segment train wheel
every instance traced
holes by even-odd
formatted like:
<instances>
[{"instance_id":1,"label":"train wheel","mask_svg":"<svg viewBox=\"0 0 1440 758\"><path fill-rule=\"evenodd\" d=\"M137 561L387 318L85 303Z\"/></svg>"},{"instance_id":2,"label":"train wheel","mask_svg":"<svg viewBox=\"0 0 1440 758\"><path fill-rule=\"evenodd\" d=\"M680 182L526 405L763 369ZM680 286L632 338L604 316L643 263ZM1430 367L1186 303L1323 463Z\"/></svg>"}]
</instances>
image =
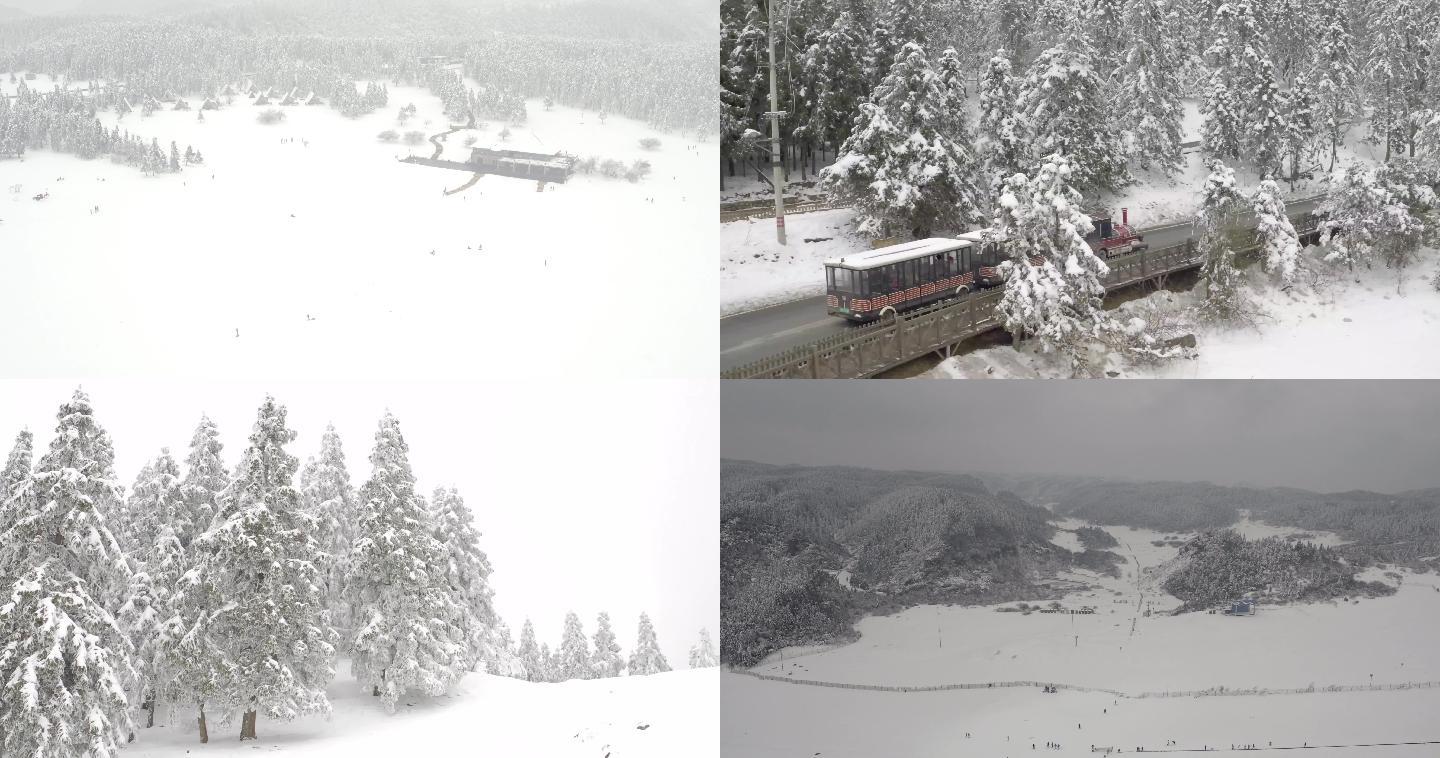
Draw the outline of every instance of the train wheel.
<instances>
[{"instance_id":1,"label":"train wheel","mask_svg":"<svg viewBox=\"0 0 1440 758\"><path fill-rule=\"evenodd\" d=\"M879 317L883 319L888 315L892 317L896 317L899 315L893 306L885 306L879 313Z\"/></svg>"},{"instance_id":2,"label":"train wheel","mask_svg":"<svg viewBox=\"0 0 1440 758\"><path fill-rule=\"evenodd\" d=\"M971 290L969 285L962 285L957 288L955 293L957 297L962 297L969 294Z\"/></svg>"}]
</instances>

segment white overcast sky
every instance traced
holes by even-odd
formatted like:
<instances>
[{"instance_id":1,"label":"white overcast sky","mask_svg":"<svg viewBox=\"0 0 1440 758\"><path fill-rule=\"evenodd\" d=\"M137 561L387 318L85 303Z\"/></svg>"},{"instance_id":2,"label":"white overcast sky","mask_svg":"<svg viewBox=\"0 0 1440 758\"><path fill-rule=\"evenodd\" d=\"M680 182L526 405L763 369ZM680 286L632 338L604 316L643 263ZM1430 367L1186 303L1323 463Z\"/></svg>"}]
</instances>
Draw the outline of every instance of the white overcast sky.
<instances>
[{"instance_id":1,"label":"white overcast sky","mask_svg":"<svg viewBox=\"0 0 1440 758\"><path fill-rule=\"evenodd\" d=\"M181 462L202 411L219 424L228 465L237 463L253 424L256 409L268 391L287 407L289 426L299 434L288 450L303 462L317 452L326 423L334 423L343 440L349 471L357 488L369 474L368 458L377 422L387 407L398 416L422 491L454 484L474 512L493 566L497 607L517 636L525 616L533 619L540 640L558 646L566 610L578 612L591 636L597 611L609 611L627 654L633 646L639 612L649 612L671 665L681 668L701 626L718 634L718 389L715 381L620 381L574 376L568 378L428 384L308 383L239 384L148 381L82 381L115 446L117 476L129 488L142 464L166 445ZM37 458L52 440L57 407L72 394L77 382L37 381L0 383L0 456L7 455L15 434L24 426L36 434Z\"/></svg>"},{"instance_id":2,"label":"white overcast sky","mask_svg":"<svg viewBox=\"0 0 1440 758\"><path fill-rule=\"evenodd\" d=\"M1204 481L1261 486L1288 486L1327 492L1363 489L1389 493L1440 486L1440 381L1205 381L1183 380L1137 381L1089 380L1007 381L924 381L727 382L722 390L724 456L780 464L837 465L933 471L1060 474L1156 481Z\"/></svg>"}]
</instances>

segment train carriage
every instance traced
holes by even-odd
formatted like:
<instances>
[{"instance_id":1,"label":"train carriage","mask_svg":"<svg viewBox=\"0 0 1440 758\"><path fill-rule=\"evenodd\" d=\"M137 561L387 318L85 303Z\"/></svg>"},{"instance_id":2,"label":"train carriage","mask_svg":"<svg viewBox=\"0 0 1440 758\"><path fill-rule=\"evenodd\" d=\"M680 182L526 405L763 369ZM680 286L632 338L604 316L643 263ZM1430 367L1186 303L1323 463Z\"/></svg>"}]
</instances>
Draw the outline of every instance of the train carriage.
<instances>
[{"instance_id":1,"label":"train carriage","mask_svg":"<svg viewBox=\"0 0 1440 758\"><path fill-rule=\"evenodd\" d=\"M990 271L991 283L999 281L993 270L1000 262L1000 245L993 241L979 243L974 234L955 239L937 238L924 239L825 261L828 313L856 321L869 321L891 313L962 295L987 284L982 279L981 270Z\"/></svg>"}]
</instances>

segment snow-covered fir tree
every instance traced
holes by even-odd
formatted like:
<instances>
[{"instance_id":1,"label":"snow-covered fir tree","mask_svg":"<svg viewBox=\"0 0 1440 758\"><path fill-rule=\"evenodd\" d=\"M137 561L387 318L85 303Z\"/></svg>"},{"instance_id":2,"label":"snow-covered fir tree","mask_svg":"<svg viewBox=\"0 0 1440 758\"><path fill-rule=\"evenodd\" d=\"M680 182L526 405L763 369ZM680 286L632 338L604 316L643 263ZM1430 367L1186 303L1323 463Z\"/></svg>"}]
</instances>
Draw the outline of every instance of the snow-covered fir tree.
<instances>
[{"instance_id":1,"label":"snow-covered fir tree","mask_svg":"<svg viewBox=\"0 0 1440 758\"><path fill-rule=\"evenodd\" d=\"M1179 78L1181 60L1176 49L1177 21L1170 0L1130 0L1125 12L1131 44L1120 72L1117 102L1122 106L1117 114L1127 153L1135 165L1147 169L1154 165L1170 175L1178 171L1185 165L1181 155L1183 107L1180 99L1182 91Z\"/></svg>"},{"instance_id":2,"label":"snow-covered fir tree","mask_svg":"<svg viewBox=\"0 0 1440 758\"><path fill-rule=\"evenodd\" d=\"M591 653L578 615L570 611L565 618L563 635L558 654L558 663L557 680L562 681L594 678L594 671L591 665Z\"/></svg>"},{"instance_id":3,"label":"snow-covered fir tree","mask_svg":"<svg viewBox=\"0 0 1440 758\"><path fill-rule=\"evenodd\" d=\"M637 642L628 662L628 672L630 676L655 674L670 671L670 667L659 647L655 630L647 614L642 613L639 620Z\"/></svg>"},{"instance_id":4,"label":"snow-covered fir tree","mask_svg":"<svg viewBox=\"0 0 1440 758\"><path fill-rule=\"evenodd\" d=\"M316 525L304 512L294 483L299 460L284 449L296 436L286 425L286 409L268 395L261 407L235 480L222 498L223 508L214 525L191 544L198 554L200 576L190 582L217 594L214 604L203 603L205 630L187 630L218 645L210 654L224 665L197 667L221 671L220 698L242 711L240 739L256 739L259 713L285 721L307 713L328 713L330 704L324 690L333 676L335 632L331 627L316 557L321 552L312 534Z\"/></svg>"},{"instance_id":5,"label":"snow-covered fir tree","mask_svg":"<svg viewBox=\"0 0 1440 758\"><path fill-rule=\"evenodd\" d=\"M473 670L483 662L489 671L497 671L508 666L505 653L506 647L498 638L498 619L493 606L493 593L489 580L492 569L488 558L479 545L480 534L474 526L474 515L455 488L436 488L430 505L437 540L448 555L446 581L454 597L458 614L455 623L461 632L465 647L465 669Z\"/></svg>"},{"instance_id":6,"label":"snow-covered fir tree","mask_svg":"<svg viewBox=\"0 0 1440 758\"><path fill-rule=\"evenodd\" d=\"M145 727L153 727L156 709L162 701L171 702L175 689L176 666L173 656L180 627L175 607L175 594L186 571L186 557L174 530L169 524L160 523L150 532L137 531L133 536L134 545L140 557L138 569L132 578L130 597L118 614L119 625L128 636L135 652L133 659L138 679L134 692L139 695L138 707L145 713Z\"/></svg>"},{"instance_id":7,"label":"snow-covered fir tree","mask_svg":"<svg viewBox=\"0 0 1440 758\"><path fill-rule=\"evenodd\" d=\"M1283 152L1290 165L1289 179L1292 184L1299 179L1306 164L1314 158L1318 129L1316 114L1318 100L1306 76L1297 73L1285 98Z\"/></svg>"},{"instance_id":8,"label":"snow-covered fir tree","mask_svg":"<svg viewBox=\"0 0 1440 758\"><path fill-rule=\"evenodd\" d=\"M808 127L812 135L822 144L837 146L848 137L859 104L869 93L858 56L861 46L861 35L851 14L841 10L829 28L818 34L814 43L806 50L803 61L806 78L812 83L813 91L807 93L811 102Z\"/></svg>"},{"instance_id":9,"label":"snow-covered fir tree","mask_svg":"<svg viewBox=\"0 0 1440 758\"><path fill-rule=\"evenodd\" d=\"M1386 181L1386 172L1354 164L1348 168L1343 178L1321 203L1317 212L1323 219L1320 225L1322 248L1328 261L1340 262L1353 269L1357 266L1369 266L1377 254L1388 257L1390 248L1402 250L1413 244L1425 227L1422 221L1415 216L1405 197ZM1408 193L1409 185L1399 188Z\"/></svg>"},{"instance_id":10,"label":"snow-covered fir tree","mask_svg":"<svg viewBox=\"0 0 1440 758\"><path fill-rule=\"evenodd\" d=\"M1002 49L996 52L989 60L980 85L980 113L977 131L977 152L987 177L986 191L994 191L1004 178L1024 170L1026 128L1015 108L1018 97L1016 81L1012 73L1010 60L1006 51Z\"/></svg>"},{"instance_id":11,"label":"snow-covered fir tree","mask_svg":"<svg viewBox=\"0 0 1440 758\"><path fill-rule=\"evenodd\" d=\"M1407 0L1394 0L1375 4L1367 26L1372 30L1367 66L1371 140L1385 146L1385 162L1395 155L1413 155L1415 136L1420 126L1419 117L1425 110L1426 83L1433 40L1427 37L1425 4Z\"/></svg>"},{"instance_id":12,"label":"snow-covered fir tree","mask_svg":"<svg viewBox=\"0 0 1440 758\"><path fill-rule=\"evenodd\" d=\"M369 688L392 713L401 697L411 690L437 696L448 690L467 670L466 651L457 622L463 611L447 583L448 562L445 549L434 537L435 525L422 499L415 493L415 479L408 460L408 448L395 417L387 412L379 425L370 459L373 474L360 490L360 516L346 591L356 629L352 645L351 669L356 680Z\"/></svg>"},{"instance_id":13,"label":"snow-covered fir tree","mask_svg":"<svg viewBox=\"0 0 1440 758\"><path fill-rule=\"evenodd\" d=\"M176 525L177 534L183 546L188 547L199 534L209 529L219 509L218 497L231 484L222 457L223 448L216 425L208 418L203 415L191 439L186 462L186 473L180 485L186 514Z\"/></svg>"},{"instance_id":14,"label":"snow-covered fir tree","mask_svg":"<svg viewBox=\"0 0 1440 758\"><path fill-rule=\"evenodd\" d=\"M691 648L689 656L689 668L693 669L715 667L718 663L708 629L701 628L697 644Z\"/></svg>"},{"instance_id":15,"label":"snow-covered fir tree","mask_svg":"<svg viewBox=\"0 0 1440 758\"><path fill-rule=\"evenodd\" d=\"M179 469L167 447L158 456L143 467L136 480L126 504L127 533L125 541L133 558L143 564L149 559L147 547L161 525L168 526L174 533L194 529L186 522L187 512L184 502Z\"/></svg>"},{"instance_id":16,"label":"snow-covered fir tree","mask_svg":"<svg viewBox=\"0 0 1440 758\"><path fill-rule=\"evenodd\" d=\"M1264 178L1250 201L1257 222L1257 239L1262 247L1261 260L1265 270L1275 276L1281 284L1287 286L1293 281L1299 259L1300 246L1297 233L1286 214L1283 194L1274 179Z\"/></svg>"},{"instance_id":17,"label":"snow-covered fir tree","mask_svg":"<svg viewBox=\"0 0 1440 758\"><path fill-rule=\"evenodd\" d=\"M137 679L130 660L131 647L113 614L132 577L118 541L107 526L106 517L120 497L112 470L113 452L108 436L95 420L87 395L79 391L60 408L55 439L35 467L27 505L0 539L0 575L7 583L0 591L0 669L0 754L44 758L81 755L115 756L133 731L126 688Z\"/></svg>"},{"instance_id":18,"label":"snow-covered fir tree","mask_svg":"<svg viewBox=\"0 0 1440 758\"><path fill-rule=\"evenodd\" d=\"M597 618L597 629L594 636L594 652L592 662L592 668L597 678L606 678L619 676L624 671L625 663L621 655L621 648L612 627L608 613L601 611Z\"/></svg>"},{"instance_id":19,"label":"snow-covered fir tree","mask_svg":"<svg viewBox=\"0 0 1440 758\"><path fill-rule=\"evenodd\" d=\"M1250 313L1252 309L1235 265L1234 252L1227 230L1228 221L1246 202L1236 185L1234 170L1216 158L1209 161L1210 172L1203 186L1201 204L1195 223L1199 238L1198 248L1203 258L1201 280L1206 296L1199 309L1202 316L1214 322L1231 322Z\"/></svg>"},{"instance_id":20,"label":"snow-covered fir tree","mask_svg":"<svg viewBox=\"0 0 1440 758\"><path fill-rule=\"evenodd\" d=\"M859 232L881 238L902 231L921 237L938 228L964 228L977 219L980 194L976 185L976 165L963 117L953 110L957 95L932 68L922 49L913 43L906 45L869 103L863 103L852 134L840 148L840 158L822 174L822 184L839 199L855 204Z\"/></svg>"},{"instance_id":21,"label":"snow-covered fir tree","mask_svg":"<svg viewBox=\"0 0 1440 758\"><path fill-rule=\"evenodd\" d=\"M1204 53L1210 69L1201 110L1205 117L1202 134L1205 151L1213 156L1234 159L1262 144L1270 151L1270 160L1279 154L1280 110L1273 65L1267 53L1249 0L1223 0L1213 12L1214 39Z\"/></svg>"},{"instance_id":22,"label":"snow-covered fir tree","mask_svg":"<svg viewBox=\"0 0 1440 758\"><path fill-rule=\"evenodd\" d=\"M536 638L532 622L527 618L523 624L517 650L517 655L524 668L524 678L529 681L536 682L548 681L545 675L546 663L542 655L541 650Z\"/></svg>"},{"instance_id":23,"label":"snow-covered fir tree","mask_svg":"<svg viewBox=\"0 0 1440 758\"><path fill-rule=\"evenodd\" d=\"M1033 178L1018 173L1007 179L998 198L994 227L1007 244L1011 259L1001 264L1006 288L997 309L1005 328L1019 339L1038 338L1044 351L1058 350L1068 357L1072 372L1079 376L1086 368L1087 341L1100 335L1107 321L1102 307L1107 266L1090 248L1083 237L1093 229L1091 221L1080 209L1080 195L1071 182L1073 170L1070 156L1056 152L1046 158Z\"/></svg>"},{"instance_id":24,"label":"snow-covered fir tree","mask_svg":"<svg viewBox=\"0 0 1440 758\"><path fill-rule=\"evenodd\" d=\"M0 471L0 535L4 535L19 516L21 509L21 492L30 478L33 458L33 435L27 430L22 430L17 435L3 467Z\"/></svg>"},{"instance_id":25,"label":"snow-covered fir tree","mask_svg":"<svg viewBox=\"0 0 1440 758\"><path fill-rule=\"evenodd\" d=\"M1355 117L1358 106L1358 94L1356 90L1359 80L1354 54L1355 44L1347 14L1347 4L1338 2L1323 3L1323 19L1315 49L1315 60L1312 66L1316 83L1318 127L1328 146L1329 158L1327 170L1333 170L1339 147Z\"/></svg>"},{"instance_id":26,"label":"snow-covered fir tree","mask_svg":"<svg viewBox=\"0 0 1440 758\"><path fill-rule=\"evenodd\" d=\"M1069 157L1069 184L1081 192L1115 189L1130 181L1121 144L1113 130L1108 106L1107 87L1094 68L1093 53L1082 25L1076 20L1059 44L1042 52L1030 66L1018 89L1017 111L1028 128L1028 172L1045 164L1051 154L1062 153Z\"/></svg>"},{"instance_id":27,"label":"snow-covered fir tree","mask_svg":"<svg viewBox=\"0 0 1440 758\"><path fill-rule=\"evenodd\" d=\"M344 593L349 567L350 548L355 537L358 506L345 461L342 443L333 425L328 425L322 437L319 457L309 459L301 475L301 495L305 510L316 523L315 538L324 556L321 570L325 588L326 604L342 647L347 644L354 631Z\"/></svg>"}]
</instances>

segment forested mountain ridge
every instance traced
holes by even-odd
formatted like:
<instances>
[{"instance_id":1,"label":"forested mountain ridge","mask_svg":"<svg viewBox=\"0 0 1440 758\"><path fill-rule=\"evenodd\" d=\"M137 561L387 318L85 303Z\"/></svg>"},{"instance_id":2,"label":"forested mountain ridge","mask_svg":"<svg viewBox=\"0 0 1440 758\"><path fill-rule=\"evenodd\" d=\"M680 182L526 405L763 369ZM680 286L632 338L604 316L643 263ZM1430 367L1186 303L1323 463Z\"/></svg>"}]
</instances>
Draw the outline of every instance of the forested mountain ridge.
<instances>
[{"instance_id":1,"label":"forested mountain ridge","mask_svg":"<svg viewBox=\"0 0 1440 758\"><path fill-rule=\"evenodd\" d=\"M1104 551L1071 552L1048 541L1055 531L1049 512L1007 493L992 494L971 476L839 468L781 467L738 461L722 461L721 534L722 660L739 665L751 665L773 650L789 645L822 643L849 637L853 621L865 613L901 608L927 602L993 602L1044 595L1051 591L1036 587L1036 581L1075 566L1113 574L1119 557ZM832 575L847 570L848 590Z\"/></svg>"},{"instance_id":2,"label":"forested mountain ridge","mask_svg":"<svg viewBox=\"0 0 1440 758\"><path fill-rule=\"evenodd\" d=\"M1229 602L1246 595L1252 595L1264 602L1318 601L1351 596L1372 596L1393 594L1395 589L1382 583L1356 580L1356 566L1347 565L1331 548L1302 541L1273 537L1249 541L1231 529L1203 533L1185 544L1176 558L1163 570L1167 574L1162 585L1166 591L1184 601L1181 611L1194 611Z\"/></svg>"}]
</instances>

